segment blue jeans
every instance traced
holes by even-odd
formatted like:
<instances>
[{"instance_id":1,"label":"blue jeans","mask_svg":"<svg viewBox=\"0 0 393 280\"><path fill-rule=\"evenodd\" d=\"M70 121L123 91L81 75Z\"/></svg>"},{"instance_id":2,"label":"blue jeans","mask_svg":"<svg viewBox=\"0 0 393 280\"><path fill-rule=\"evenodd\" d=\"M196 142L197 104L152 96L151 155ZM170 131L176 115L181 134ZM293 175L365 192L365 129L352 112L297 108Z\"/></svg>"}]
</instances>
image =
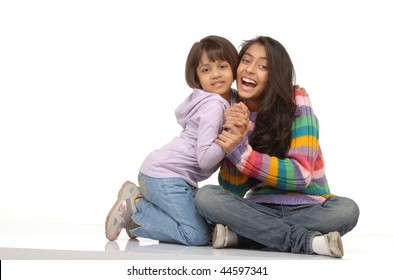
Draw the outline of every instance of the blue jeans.
<instances>
[{"instance_id":1,"label":"blue jeans","mask_svg":"<svg viewBox=\"0 0 393 280\"><path fill-rule=\"evenodd\" d=\"M132 221L141 226L131 231L131 235L172 243L181 243L187 245L206 245L211 239L211 231L208 225L197 210L195 203L195 194L198 189L190 185L182 179L178 178L152 178L139 172L138 180L143 197L136 204L137 211L132 216Z\"/></svg>"},{"instance_id":2,"label":"blue jeans","mask_svg":"<svg viewBox=\"0 0 393 280\"><path fill-rule=\"evenodd\" d=\"M219 186L208 185L199 189L195 197L197 207L210 223L215 224L219 223L227 226L239 235L240 240L252 240L269 248L285 252L312 254L311 241L312 237L334 231L338 231L342 236L350 231L356 226L359 215L359 209L357 205L353 200L344 197L332 196L323 203L315 205L284 205L262 204L251 201L235 195Z\"/></svg>"}]
</instances>

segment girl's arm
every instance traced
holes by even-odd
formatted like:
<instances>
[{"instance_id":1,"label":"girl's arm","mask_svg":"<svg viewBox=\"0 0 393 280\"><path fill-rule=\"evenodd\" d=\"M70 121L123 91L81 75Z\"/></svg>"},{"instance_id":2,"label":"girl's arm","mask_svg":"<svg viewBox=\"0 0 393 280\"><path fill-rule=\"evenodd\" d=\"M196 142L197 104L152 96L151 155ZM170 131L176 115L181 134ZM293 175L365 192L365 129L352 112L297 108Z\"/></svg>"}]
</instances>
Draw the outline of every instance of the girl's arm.
<instances>
[{"instance_id":1,"label":"girl's arm","mask_svg":"<svg viewBox=\"0 0 393 280\"><path fill-rule=\"evenodd\" d=\"M208 106L205 106L199 110L201 110L198 129L198 143L196 148L197 150L197 160L199 165L201 169L206 170L211 169L215 167L221 162L225 155L224 150L218 145L215 142L217 135L221 133L224 123L224 105L220 102L216 102L212 100L208 102Z\"/></svg>"},{"instance_id":2,"label":"girl's arm","mask_svg":"<svg viewBox=\"0 0 393 280\"><path fill-rule=\"evenodd\" d=\"M248 138L244 137L229 153L227 157L237 168L243 175L255 178L262 182L266 185L286 190L298 190L306 188L310 183L313 177L314 173L323 173L324 165L322 155L319 148L319 131L318 122L313 112L307 93L300 90L296 90L297 116L292 126L292 138L289 151L286 158L282 159L255 151L248 143Z\"/></svg>"}]
</instances>

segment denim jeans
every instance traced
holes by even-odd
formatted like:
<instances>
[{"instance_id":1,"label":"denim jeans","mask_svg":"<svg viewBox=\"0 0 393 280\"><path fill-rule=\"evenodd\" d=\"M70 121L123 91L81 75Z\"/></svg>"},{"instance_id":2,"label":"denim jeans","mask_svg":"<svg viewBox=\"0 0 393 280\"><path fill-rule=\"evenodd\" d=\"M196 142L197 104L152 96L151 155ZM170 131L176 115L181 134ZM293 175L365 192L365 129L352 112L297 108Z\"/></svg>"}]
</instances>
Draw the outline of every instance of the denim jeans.
<instances>
[{"instance_id":1,"label":"denim jeans","mask_svg":"<svg viewBox=\"0 0 393 280\"><path fill-rule=\"evenodd\" d=\"M152 178L139 172L138 180L143 197L136 204L137 211L132 216L132 221L141 226L131 231L131 235L172 243L181 243L187 245L206 245L211 239L211 231L208 225L197 210L195 203L195 194L198 189L190 185L181 178Z\"/></svg>"},{"instance_id":2,"label":"denim jeans","mask_svg":"<svg viewBox=\"0 0 393 280\"><path fill-rule=\"evenodd\" d=\"M200 212L205 216L209 223L216 224L218 223L226 225L232 230L238 234L240 239L250 239L269 248L285 252L312 254L311 241L312 237L334 231L338 231L342 235L346 234L356 226L359 215L359 209L357 205L353 200L344 197L334 196L327 199L324 203L315 205L284 205L262 204L251 201L235 195L219 186L208 185L199 189L196 195L196 204Z\"/></svg>"}]
</instances>

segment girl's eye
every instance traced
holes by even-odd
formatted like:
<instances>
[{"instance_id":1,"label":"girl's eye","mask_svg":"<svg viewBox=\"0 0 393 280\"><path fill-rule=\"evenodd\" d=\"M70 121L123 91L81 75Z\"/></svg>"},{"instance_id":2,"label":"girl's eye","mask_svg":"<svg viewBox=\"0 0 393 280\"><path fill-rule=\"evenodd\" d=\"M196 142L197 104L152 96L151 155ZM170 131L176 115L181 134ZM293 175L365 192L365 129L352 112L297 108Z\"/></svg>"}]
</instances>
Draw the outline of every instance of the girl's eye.
<instances>
[{"instance_id":1,"label":"girl's eye","mask_svg":"<svg viewBox=\"0 0 393 280\"><path fill-rule=\"evenodd\" d=\"M241 62L242 61L244 63L248 64L250 61L248 58L242 58Z\"/></svg>"},{"instance_id":2,"label":"girl's eye","mask_svg":"<svg viewBox=\"0 0 393 280\"><path fill-rule=\"evenodd\" d=\"M220 67L218 68L222 69L226 69L228 66L229 65L223 64L218 66Z\"/></svg>"},{"instance_id":3,"label":"girl's eye","mask_svg":"<svg viewBox=\"0 0 393 280\"><path fill-rule=\"evenodd\" d=\"M267 70L267 66L265 65L259 65L259 68L262 70Z\"/></svg>"},{"instance_id":4,"label":"girl's eye","mask_svg":"<svg viewBox=\"0 0 393 280\"><path fill-rule=\"evenodd\" d=\"M210 71L209 70L208 68L202 68L201 71L202 73L206 73Z\"/></svg>"}]
</instances>

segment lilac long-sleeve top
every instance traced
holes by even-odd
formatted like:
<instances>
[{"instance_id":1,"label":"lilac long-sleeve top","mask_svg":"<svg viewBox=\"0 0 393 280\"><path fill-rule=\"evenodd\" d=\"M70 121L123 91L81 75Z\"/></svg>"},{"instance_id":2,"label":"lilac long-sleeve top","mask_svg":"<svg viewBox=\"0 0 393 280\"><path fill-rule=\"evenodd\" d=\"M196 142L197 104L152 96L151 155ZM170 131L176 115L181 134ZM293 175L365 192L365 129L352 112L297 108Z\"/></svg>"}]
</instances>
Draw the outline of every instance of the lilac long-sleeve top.
<instances>
[{"instance_id":1,"label":"lilac long-sleeve top","mask_svg":"<svg viewBox=\"0 0 393 280\"><path fill-rule=\"evenodd\" d=\"M206 179L212 175L218 168L225 155L224 150L214 142L217 137L221 132L224 124L224 112L229 106L228 102L219 95L212 93L208 93L198 89L194 89L192 93L178 107L175 112L177 120L183 129L179 136L174 137L174 139L159 149L152 152L145 159L140 168L140 172L148 176L158 178L181 178L193 186L198 186L198 182Z\"/></svg>"}]
</instances>

